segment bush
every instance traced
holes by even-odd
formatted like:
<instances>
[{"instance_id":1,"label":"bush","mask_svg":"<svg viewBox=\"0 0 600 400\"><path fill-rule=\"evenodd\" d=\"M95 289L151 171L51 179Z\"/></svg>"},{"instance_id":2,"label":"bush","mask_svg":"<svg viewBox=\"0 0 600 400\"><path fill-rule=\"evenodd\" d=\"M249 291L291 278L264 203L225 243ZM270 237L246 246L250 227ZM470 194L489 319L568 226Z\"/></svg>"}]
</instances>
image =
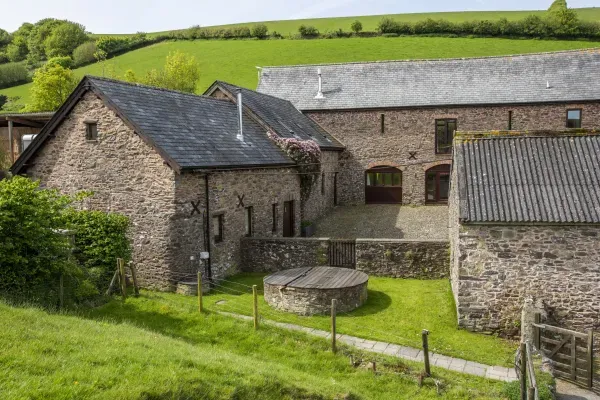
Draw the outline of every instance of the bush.
<instances>
[{"instance_id":1,"label":"bush","mask_svg":"<svg viewBox=\"0 0 600 400\"><path fill-rule=\"evenodd\" d=\"M266 38L268 35L268 29L266 25L264 24L257 24L253 26L252 31L252 36L257 38L262 39Z\"/></svg>"},{"instance_id":2,"label":"bush","mask_svg":"<svg viewBox=\"0 0 600 400\"><path fill-rule=\"evenodd\" d=\"M107 288L109 284L116 267L117 258L123 258L127 263L131 258L130 242L127 237L127 233L129 225L129 219L123 215L98 211L78 211L71 208L66 215L67 227L74 232L74 248L73 255L81 267L86 269L90 281L96 288L103 289Z\"/></svg>"},{"instance_id":3,"label":"bush","mask_svg":"<svg viewBox=\"0 0 600 400\"><path fill-rule=\"evenodd\" d=\"M313 38L319 36L319 32L316 27L308 25L301 25L298 30L302 38Z\"/></svg>"},{"instance_id":4,"label":"bush","mask_svg":"<svg viewBox=\"0 0 600 400\"><path fill-rule=\"evenodd\" d=\"M62 21L61 24L53 28L51 34L43 41L46 57L70 56L78 46L88 40L88 38L84 28L81 24L74 23L69 21Z\"/></svg>"},{"instance_id":5,"label":"bush","mask_svg":"<svg viewBox=\"0 0 600 400\"><path fill-rule=\"evenodd\" d=\"M93 41L89 41L82 44L76 48L73 52L73 63L75 67L77 67L95 62L96 60L94 54L96 53L97 49L96 43Z\"/></svg>"},{"instance_id":6,"label":"bush","mask_svg":"<svg viewBox=\"0 0 600 400\"><path fill-rule=\"evenodd\" d=\"M358 33L362 31L363 30L363 26L361 22L359 20L355 20L351 25L351 29L354 33Z\"/></svg>"},{"instance_id":7,"label":"bush","mask_svg":"<svg viewBox=\"0 0 600 400\"><path fill-rule=\"evenodd\" d=\"M8 63L10 61L8 56L6 52L4 51L0 51L0 64Z\"/></svg>"},{"instance_id":8,"label":"bush","mask_svg":"<svg viewBox=\"0 0 600 400\"><path fill-rule=\"evenodd\" d=\"M96 40L96 48L103 51L107 54L113 54L119 51L126 49L130 46L130 42L128 38L123 38L115 37L109 36L111 37L102 37Z\"/></svg>"},{"instance_id":9,"label":"bush","mask_svg":"<svg viewBox=\"0 0 600 400\"><path fill-rule=\"evenodd\" d=\"M231 28L231 35L232 37L241 38L247 38L251 37L251 32L249 27L243 26L239 26L241 27L235 27Z\"/></svg>"},{"instance_id":10,"label":"bush","mask_svg":"<svg viewBox=\"0 0 600 400\"><path fill-rule=\"evenodd\" d=\"M73 62L72 58L68 56L63 56L65 57L56 57L50 58L47 62L47 66L50 67L55 65L59 65L63 68L67 69L72 67Z\"/></svg>"},{"instance_id":11,"label":"bush","mask_svg":"<svg viewBox=\"0 0 600 400\"><path fill-rule=\"evenodd\" d=\"M379 33L384 34L394 33L398 34L399 32L399 24L393 19L388 17L384 17L379 21L377 29Z\"/></svg>"},{"instance_id":12,"label":"bush","mask_svg":"<svg viewBox=\"0 0 600 400\"><path fill-rule=\"evenodd\" d=\"M30 78L25 62L20 62L16 63L8 63L0 65L0 88L4 88L28 82Z\"/></svg>"}]
</instances>

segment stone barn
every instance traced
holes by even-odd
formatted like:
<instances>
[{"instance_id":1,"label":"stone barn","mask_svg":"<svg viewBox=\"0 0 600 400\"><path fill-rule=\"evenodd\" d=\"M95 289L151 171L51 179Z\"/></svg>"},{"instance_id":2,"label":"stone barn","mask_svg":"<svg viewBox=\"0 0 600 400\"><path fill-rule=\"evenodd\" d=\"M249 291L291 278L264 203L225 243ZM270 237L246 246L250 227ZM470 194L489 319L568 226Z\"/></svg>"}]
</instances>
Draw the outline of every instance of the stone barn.
<instances>
[{"instance_id":1,"label":"stone barn","mask_svg":"<svg viewBox=\"0 0 600 400\"><path fill-rule=\"evenodd\" d=\"M291 237L299 235L301 220L333 206L331 190L319 191L320 182L316 182L309 199L313 203L324 203L311 207L304 207L297 165L267 134L267 130L279 137L314 141L333 158L344 147L315 123L284 100L262 104L260 95L238 90L235 86L219 83L226 93L222 98L195 95L94 77L85 77L74 91L12 167L12 172L40 179L43 185L69 193L85 190L94 192L83 207L124 214L130 218L133 255L143 285L169 289L180 280L189 280L201 265L199 260L201 252L208 252L207 271L214 279L234 274L240 270L240 238L253 236L274 237Z\"/></svg>"},{"instance_id":2,"label":"stone barn","mask_svg":"<svg viewBox=\"0 0 600 400\"><path fill-rule=\"evenodd\" d=\"M451 249L451 280L457 308L459 325L470 330L516 334L519 328L520 312L526 297L543 301L553 321L574 330L600 329L600 131L580 131L562 132L529 131L523 132L456 133L449 208Z\"/></svg>"}]
</instances>

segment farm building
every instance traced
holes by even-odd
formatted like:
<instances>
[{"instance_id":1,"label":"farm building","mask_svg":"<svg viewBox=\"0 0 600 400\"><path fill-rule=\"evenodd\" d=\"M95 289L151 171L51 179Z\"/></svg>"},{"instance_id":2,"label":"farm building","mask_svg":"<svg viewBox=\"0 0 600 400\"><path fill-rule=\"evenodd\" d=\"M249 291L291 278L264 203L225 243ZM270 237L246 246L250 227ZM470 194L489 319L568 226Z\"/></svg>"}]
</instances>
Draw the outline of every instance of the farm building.
<instances>
[{"instance_id":1,"label":"farm building","mask_svg":"<svg viewBox=\"0 0 600 400\"><path fill-rule=\"evenodd\" d=\"M355 63L266 67L262 69L257 91L288 100L346 146L339 167L339 204L389 203L410 204L446 204L448 200L453 131L566 129L570 128L600 128L600 49L497 57L404 61L363 62Z\"/></svg>"},{"instance_id":2,"label":"farm building","mask_svg":"<svg viewBox=\"0 0 600 400\"><path fill-rule=\"evenodd\" d=\"M234 95L235 87L222 83L217 84L227 99L194 95L121 82L102 78L85 77L74 91L12 167L12 172L40 179L44 185L69 193L85 190L93 191L93 197L87 199L84 207L129 215L132 224L133 260L139 270L143 285L168 288L185 274L198 269L200 252L209 252L208 273L215 277L230 275L238 271L240 238L255 235L274 237L298 235L302 218L313 218L312 214L334 206L330 184L327 191L311 190L311 206L303 211L300 176L295 162L268 137L267 130L281 138L312 139L318 143L327 157L335 158L343 146L285 100L261 103L256 100L266 96L243 91ZM245 94L248 98L248 103L239 103ZM295 127L292 132L283 126ZM316 189L322 184L314 182Z\"/></svg>"},{"instance_id":3,"label":"farm building","mask_svg":"<svg viewBox=\"0 0 600 400\"><path fill-rule=\"evenodd\" d=\"M2 169L4 163L11 165L33 140L40 131L43 126L52 116L54 112L41 112L37 113L9 113L0 115L0 156L5 154L6 160L0 160L0 169Z\"/></svg>"},{"instance_id":4,"label":"farm building","mask_svg":"<svg viewBox=\"0 0 600 400\"><path fill-rule=\"evenodd\" d=\"M600 316L600 166L600 130L586 132L556 132L536 131L524 132L458 133L455 139L452 184L449 206L451 251L451 280L457 308L459 325L470 330L511 332L517 330L524 299L529 297L544 301L553 319L565 327L578 330L597 329Z\"/></svg>"}]
</instances>

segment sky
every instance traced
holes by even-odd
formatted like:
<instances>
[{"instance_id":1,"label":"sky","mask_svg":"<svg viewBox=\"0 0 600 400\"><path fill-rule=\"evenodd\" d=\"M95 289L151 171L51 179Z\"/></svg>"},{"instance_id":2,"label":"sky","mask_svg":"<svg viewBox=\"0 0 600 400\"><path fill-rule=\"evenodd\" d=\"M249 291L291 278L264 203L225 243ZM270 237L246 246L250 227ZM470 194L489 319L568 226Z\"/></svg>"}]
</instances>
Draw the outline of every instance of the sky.
<instances>
[{"instance_id":1,"label":"sky","mask_svg":"<svg viewBox=\"0 0 600 400\"><path fill-rule=\"evenodd\" d=\"M424 12L456 11L529 10L547 9L552 0L424 0L420 1L410 0L265 0L256 1L236 0L103 0L99 1L81 0L0 0L0 28L13 32L24 22L35 22L43 18L51 17L75 21L82 24L92 33L119 33L152 32L186 28L195 25L207 26L234 23L290 19ZM575 8L600 6L600 0L568 0L569 6Z\"/></svg>"}]
</instances>

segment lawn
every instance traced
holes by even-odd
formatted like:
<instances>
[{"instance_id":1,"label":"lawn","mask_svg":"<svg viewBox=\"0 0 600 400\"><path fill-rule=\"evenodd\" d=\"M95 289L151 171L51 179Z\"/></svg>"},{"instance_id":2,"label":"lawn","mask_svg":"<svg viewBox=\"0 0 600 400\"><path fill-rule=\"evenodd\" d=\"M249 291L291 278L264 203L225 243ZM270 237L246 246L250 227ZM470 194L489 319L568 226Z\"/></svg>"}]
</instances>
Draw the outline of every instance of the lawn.
<instances>
[{"instance_id":1,"label":"lawn","mask_svg":"<svg viewBox=\"0 0 600 400\"><path fill-rule=\"evenodd\" d=\"M378 363L378 373L350 366L348 349L343 348L335 355L330 352L326 340L268 327L255 331L250 323L212 313L198 313L192 300L179 295L145 292L138 298L130 298L124 303L116 299L102 307L73 315L51 314L35 308L15 308L0 302L0 319L4 323L0 335L0 398L7 400L20 399L182 399L430 399L436 397L450 399L503 399L505 384L434 368L432 373L440 386L442 396L438 396L434 379L426 379L422 388L416 382L423 365L382 359Z\"/></svg>"},{"instance_id":2,"label":"lawn","mask_svg":"<svg viewBox=\"0 0 600 400\"><path fill-rule=\"evenodd\" d=\"M426 329L430 331L429 340L430 351L491 365L511 366L517 346L515 342L504 340L493 336L473 333L457 328L455 308L450 286L448 280L417 280L370 277L367 303L358 309L348 314L340 314L337 319L337 332L359 337L390 342L413 347L421 347L421 330ZM251 315L252 311L252 299L250 285L256 284L262 294L262 274L244 274L236 277L233 283L222 283L215 287L215 291L205 298L206 308L212 311L225 311ZM261 295L259 302L259 312L264 318L327 330L331 321L328 316L304 317L278 311L268 306ZM193 305L196 300L184 297L169 298L170 300Z\"/></svg>"},{"instance_id":3,"label":"lawn","mask_svg":"<svg viewBox=\"0 0 600 400\"><path fill-rule=\"evenodd\" d=\"M88 74L100 76L105 75L110 76L109 70L114 70L116 77L120 77L130 68L140 76L153 68L160 68L164 63L165 57L171 52L178 50L195 56L200 65L201 75L197 88L197 93L202 93L214 80L218 79L254 89L258 81L256 66L387 60L402 59L465 57L501 55L600 47L600 42L544 40L516 40L491 38L400 37L396 38L371 38L299 40L222 40L174 41L164 42L118 56L103 64L94 64L75 70L75 74L79 77ZM31 83L6 89L0 89L0 93L10 96L20 96L25 104L28 100Z\"/></svg>"},{"instance_id":4,"label":"lawn","mask_svg":"<svg viewBox=\"0 0 600 400\"><path fill-rule=\"evenodd\" d=\"M452 22L460 22L474 20L497 20L503 18L510 20L518 20L532 14L542 16L546 12L541 10L521 11L475 11L453 12L418 13L393 14L326 18L271 21L261 22L266 24L271 32L276 31L283 35L296 34L300 25L302 24L315 26L320 32L335 31L339 29L350 32L350 24L357 19L362 22L364 31L376 31L378 22L385 16L393 18L398 21L409 22L421 21L428 18L437 19L445 19ZM577 14L582 20L595 21L600 20L600 8L577 8ZM251 27L259 22L244 23L215 26L211 28L223 28L239 26L247 26ZM155 36L159 34L165 34L173 31L148 33L149 36ZM111 34L108 36L129 36L126 34ZM93 36L106 36L100 33Z\"/></svg>"}]
</instances>

